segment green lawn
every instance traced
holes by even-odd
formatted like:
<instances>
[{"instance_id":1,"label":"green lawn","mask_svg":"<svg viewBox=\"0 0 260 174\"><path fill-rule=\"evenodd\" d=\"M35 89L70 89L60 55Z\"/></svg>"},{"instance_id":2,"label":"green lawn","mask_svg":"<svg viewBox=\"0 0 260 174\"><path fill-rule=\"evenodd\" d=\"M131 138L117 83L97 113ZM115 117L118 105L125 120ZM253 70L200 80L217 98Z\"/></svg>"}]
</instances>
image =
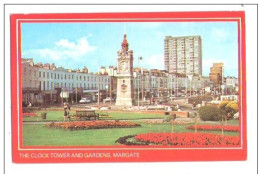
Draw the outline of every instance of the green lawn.
<instances>
[{"instance_id":1,"label":"green lawn","mask_svg":"<svg viewBox=\"0 0 260 174\"><path fill-rule=\"evenodd\" d=\"M82 145L116 145L115 142L118 138L129 135L133 135L142 133L155 132L171 132L171 124L167 123L163 124L151 124L141 123L142 127L130 128L122 128L106 129L84 130L75 130L73 131L61 129L49 128L45 127L43 124L29 125L23 125L23 145L28 146L37 146L41 145L45 146L52 145L60 146L73 145L77 146ZM174 125L174 132L193 132L193 130L189 130L185 128L188 125ZM239 135L239 133L235 132L225 132L225 135ZM213 133L221 134L221 131L210 131ZM202 131L205 132L210 132L208 131Z\"/></svg>"}]
</instances>

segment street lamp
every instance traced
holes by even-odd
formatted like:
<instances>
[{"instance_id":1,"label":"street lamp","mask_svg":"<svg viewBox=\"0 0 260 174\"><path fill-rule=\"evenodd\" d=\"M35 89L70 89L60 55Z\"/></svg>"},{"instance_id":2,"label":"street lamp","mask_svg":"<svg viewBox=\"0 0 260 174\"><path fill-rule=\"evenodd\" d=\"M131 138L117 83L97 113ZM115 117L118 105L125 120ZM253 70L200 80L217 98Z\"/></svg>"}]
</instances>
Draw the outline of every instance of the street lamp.
<instances>
[{"instance_id":1,"label":"street lamp","mask_svg":"<svg viewBox=\"0 0 260 174\"><path fill-rule=\"evenodd\" d=\"M139 110L140 103L139 99L140 101L139 97L140 99L139 95L140 81L140 77L143 77L140 75L138 82L138 108ZM139 69L139 64L142 59L142 57L138 57L138 67Z\"/></svg>"},{"instance_id":2,"label":"street lamp","mask_svg":"<svg viewBox=\"0 0 260 174\"><path fill-rule=\"evenodd\" d=\"M100 106L100 75L98 70L98 106Z\"/></svg>"},{"instance_id":3,"label":"street lamp","mask_svg":"<svg viewBox=\"0 0 260 174\"><path fill-rule=\"evenodd\" d=\"M176 78L175 87L175 91L174 89L175 93L175 97L178 97L178 74L176 74Z\"/></svg>"},{"instance_id":4,"label":"street lamp","mask_svg":"<svg viewBox=\"0 0 260 174\"><path fill-rule=\"evenodd\" d=\"M106 90L106 98L108 98L108 88L109 88L108 84L105 86ZM110 97L111 99L111 96Z\"/></svg>"},{"instance_id":5,"label":"street lamp","mask_svg":"<svg viewBox=\"0 0 260 174\"><path fill-rule=\"evenodd\" d=\"M135 86L137 86L137 72L133 72L133 74L135 81ZM135 101L136 99L136 90L134 88L134 90L135 96L134 94L135 97Z\"/></svg>"},{"instance_id":6,"label":"street lamp","mask_svg":"<svg viewBox=\"0 0 260 174\"><path fill-rule=\"evenodd\" d=\"M192 82L193 74L189 74L188 77L188 78L190 81L190 98L191 96L191 92Z\"/></svg>"},{"instance_id":7,"label":"street lamp","mask_svg":"<svg viewBox=\"0 0 260 174\"><path fill-rule=\"evenodd\" d=\"M78 78L77 69L76 72L76 103L77 105L77 101L78 89Z\"/></svg>"}]
</instances>

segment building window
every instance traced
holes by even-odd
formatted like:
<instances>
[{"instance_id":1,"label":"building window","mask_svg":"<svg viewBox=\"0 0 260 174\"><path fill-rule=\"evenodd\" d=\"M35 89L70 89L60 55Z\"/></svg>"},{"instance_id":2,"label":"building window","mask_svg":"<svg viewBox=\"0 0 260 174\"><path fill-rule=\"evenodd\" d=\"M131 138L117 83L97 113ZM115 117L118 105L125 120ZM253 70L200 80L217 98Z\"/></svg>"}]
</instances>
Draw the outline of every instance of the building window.
<instances>
[{"instance_id":1,"label":"building window","mask_svg":"<svg viewBox=\"0 0 260 174\"><path fill-rule=\"evenodd\" d=\"M51 73L51 80L53 77L53 73Z\"/></svg>"},{"instance_id":2,"label":"building window","mask_svg":"<svg viewBox=\"0 0 260 174\"><path fill-rule=\"evenodd\" d=\"M41 72L39 72L39 77L41 77Z\"/></svg>"},{"instance_id":3,"label":"building window","mask_svg":"<svg viewBox=\"0 0 260 174\"><path fill-rule=\"evenodd\" d=\"M66 83L64 83L65 86L64 87L66 88Z\"/></svg>"},{"instance_id":4,"label":"building window","mask_svg":"<svg viewBox=\"0 0 260 174\"><path fill-rule=\"evenodd\" d=\"M84 75L84 81L86 81L86 77Z\"/></svg>"},{"instance_id":5,"label":"building window","mask_svg":"<svg viewBox=\"0 0 260 174\"><path fill-rule=\"evenodd\" d=\"M43 78L45 78L45 72L43 72Z\"/></svg>"},{"instance_id":6,"label":"building window","mask_svg":"<svg viewBox=\"0 0 260 174\"><path fill-rule=\"evenodd\" d=\"M47 72L47 78L49 78L49 72Z\"/></svg>"},{"instance_id":7,"label":"building window","mask_svg":"<svg viewBox=\"0 0 260 174\"><path fill-rule=\"evenodd\" d=\"M68 79L66 77L66 73L64 76L65 79Z\"/></svg>"},{"instance_id":8,"label":"building window","mask_svg":"<svg viewBox=\"0 0 260 174\"><path fill-rule=\"evenodd\" d=\"M36 77L36 71L34 71L34 77Z\"/></svg>"},{"instance_id":9,"label":"building window","mask_svg":"<svg viewBox=\"0 0 260 174\"><path fill-rule=\"evenodd\" d=\"M58 80L59 78L59 73L58 75Z\"/></svg>"},{"instance_id":10,"label":"building window","mask_svg":"<svg viewBox=\"0 0 260 174\"><path fill-rule=\"evenodd\" d=\"M55 72L54 77L56 80L56 74Z\"/></svg>"},{"instance_id":11,"label":"building window","mask_svg":"<svg viewBox=\"0 0 260 174\"><path fill-rule=\"evenodd\" d=\"M49 80L47 83L47 90L49 90Z\"/></svg>"}]
</instances>

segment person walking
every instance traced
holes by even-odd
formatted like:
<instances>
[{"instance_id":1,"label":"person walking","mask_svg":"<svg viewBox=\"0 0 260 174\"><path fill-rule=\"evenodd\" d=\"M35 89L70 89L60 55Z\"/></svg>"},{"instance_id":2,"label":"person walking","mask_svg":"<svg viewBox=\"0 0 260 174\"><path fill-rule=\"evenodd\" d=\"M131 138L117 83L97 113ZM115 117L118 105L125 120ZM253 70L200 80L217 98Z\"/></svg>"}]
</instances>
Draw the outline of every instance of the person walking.
<instances>
[{"instance_id":1,"label":"person walking","mask_svg":"<svg viewBox=\"0 0 260 174\"><path fill-rule=\"evenodd\" d=\"M69 105L66 103L63 104L64 110L64 121L65 121L69 118L70 120L69 115L70 108Z\"/></svg>"}]
</instances>

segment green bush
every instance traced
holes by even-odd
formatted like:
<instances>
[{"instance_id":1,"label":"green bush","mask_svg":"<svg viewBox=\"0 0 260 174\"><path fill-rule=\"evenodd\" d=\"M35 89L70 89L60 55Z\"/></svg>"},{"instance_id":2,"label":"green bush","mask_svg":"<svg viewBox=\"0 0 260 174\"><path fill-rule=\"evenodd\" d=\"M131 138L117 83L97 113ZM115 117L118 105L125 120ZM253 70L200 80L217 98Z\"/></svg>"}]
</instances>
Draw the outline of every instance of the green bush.
<instances>
[{"instance_id":1,"label":"green bush","mask_svg":"<svg viewBox=\"0 0 260 174\"><path fill-rule=\"evenodd\" d=\"M206 121L218 121L222 120L222 118L225 114L225 112L222 112L224 111L216 107L212 106L202 106L204 107L200 107L198 111L199 115L201 120Z\"/></svg>"}]
</instances>

